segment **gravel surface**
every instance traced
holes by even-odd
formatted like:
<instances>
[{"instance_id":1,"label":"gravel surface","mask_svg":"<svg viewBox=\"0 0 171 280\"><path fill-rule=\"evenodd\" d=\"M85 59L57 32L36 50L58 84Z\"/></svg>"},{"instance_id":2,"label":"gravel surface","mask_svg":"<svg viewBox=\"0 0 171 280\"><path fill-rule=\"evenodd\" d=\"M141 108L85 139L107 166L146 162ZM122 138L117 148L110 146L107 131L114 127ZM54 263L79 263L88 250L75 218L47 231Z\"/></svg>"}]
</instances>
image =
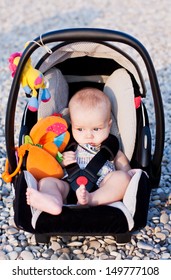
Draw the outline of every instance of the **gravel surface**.
<instances>
[{"instance_id":1,"label":"gravel surface","mask_svg":"<svg viewBox=\"0 0 171 280\"><path fill-rule=\"evenodd\" d=\"M159 188L152 191L149 210L147 226L132 236L131 242L123 246L117 246L112 236L96 236L52 237L49 245L37 245L33 235L16 228L13 219L13 209L12 207L13 195L10 184L4 184L0 177L0 260L33 259L60 259L64 260L77 259L148 259L171 259L171 146L171 51L171 20L170 16L171 12L170 0L142 0L138 1L134 0L125 0L121 1L117 0L93 0L84 2L79 0L72 1L68 0L49 0L48 2L44 0L31 1L21 0L1 0L0 7L0 24L1 28L0 35L0 51L1 55L0 72L0 90L1 94L0 113L0 171L4 170L4 164L6 155L4 133L5 114L7 101L12 79L8 67L8 58L11 53L18 51L22 51L25 43L32 40L41 34L54 30L61 29L79 27L94 27L111 29L125 32L135 37L142 42L148 51L153 61L157 74L161 91L165 113L165 122L166 126L165 141L165 146L162 164L162 174ZM147 80L147 92L146 106L149 113L151 130L154 131L153 106L152 104L149 85ZM20 95L16 112L16 131L18 131L21 120L23 105L23 97ZM146 79L146 72L142 69Z\"/></svg>"}]
</instances>

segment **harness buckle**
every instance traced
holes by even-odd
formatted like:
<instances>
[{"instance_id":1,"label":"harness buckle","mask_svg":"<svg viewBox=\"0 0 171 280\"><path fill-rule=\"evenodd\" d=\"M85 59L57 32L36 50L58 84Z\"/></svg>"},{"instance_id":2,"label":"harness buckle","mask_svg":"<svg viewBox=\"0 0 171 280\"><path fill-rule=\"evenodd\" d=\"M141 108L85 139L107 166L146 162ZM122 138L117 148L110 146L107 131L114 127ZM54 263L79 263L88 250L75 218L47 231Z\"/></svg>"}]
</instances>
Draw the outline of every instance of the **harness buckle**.
<instances>
[{"instance_id":1,"label":"harness buckle","mask_svg":"<svg viewBox=\"0 0 171 280\"><path fill-rule=\"evenodd\" d=\"M73 174L71 175L73 176L68 176L67 180L73 190L76 191L78 187L82 184L86 186L87 191L91 191L91 190L95 184L97 180L98 176L97 175L95 176L92 172L91 174L88 170L84 169L85 170L79 170Z\"/></svg>"}]
</instances>

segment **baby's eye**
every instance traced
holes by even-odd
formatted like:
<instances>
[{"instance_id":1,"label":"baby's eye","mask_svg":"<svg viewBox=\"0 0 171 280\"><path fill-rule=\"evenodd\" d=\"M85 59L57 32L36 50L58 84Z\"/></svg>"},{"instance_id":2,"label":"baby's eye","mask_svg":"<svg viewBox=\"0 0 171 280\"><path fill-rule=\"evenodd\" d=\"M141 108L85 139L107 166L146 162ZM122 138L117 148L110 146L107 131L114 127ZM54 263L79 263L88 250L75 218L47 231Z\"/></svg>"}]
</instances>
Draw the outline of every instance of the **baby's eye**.
<instances>
[{"instance_id":1,"label":"baby's eye","mask_svg":"<svg viewBox=\"0 0 171 280\"><path fill-rule=\"evenodd\" d=\"M81 132L82 131L84 130L81 128L77 128L77 130Z\"/></svg>"},{"instance_id":2,"label":"baby's eye","mask_svg":"<svg viewBox=\"0 0 171 280\"><path fill-rule=\"evenodd\" d=\"M95 131L99 131L101 129L99 128L94 128L93 130Z\"/></svg>"}]
</instances>

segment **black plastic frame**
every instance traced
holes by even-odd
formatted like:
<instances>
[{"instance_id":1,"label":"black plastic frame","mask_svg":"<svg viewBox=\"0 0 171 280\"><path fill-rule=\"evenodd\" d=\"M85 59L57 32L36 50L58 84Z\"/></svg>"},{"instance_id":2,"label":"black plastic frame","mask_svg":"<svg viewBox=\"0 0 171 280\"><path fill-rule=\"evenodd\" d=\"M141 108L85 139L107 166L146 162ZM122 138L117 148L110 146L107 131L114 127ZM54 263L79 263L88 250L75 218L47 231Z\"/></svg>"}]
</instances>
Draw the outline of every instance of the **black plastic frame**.
<instances>
[{"instance_id":1,"label":"black plastic frame","mask_svg":"<svg viewBox=\"0 0 171 280\"><path fill-rule=\"evenodd\" d=\"M44 34L40 37L35 38L34 41L30 42L24 51L19 63L11 88L8 101L6 115L5 131L6 145L7 155L10 165L10 171L12 172L16 169L16 164L14 136L14 126L15 112L18 94L20 86L20 78L24 67L28 59L37 48L43 43L45 44L57 42L61 43L62 42L75 42L86 41L99 43L104 42L117 42L125 44L135 49L139 54L143 60L147 70L148 74L153 98L155 111L156 131L155 143L154 148L154 153L152 157L151 164L151 176L154 182L154 186L156 187L160 180L161 172L161 163L163 154L164 146L164 137L165 133L164 114L162 100L159 86L155 69L154 68L153 63L149 54L145 47L135 38L123 32L104 29L88 28L79 28L77 29L68 29L53 31Z\"/></svg>"}]
</instances>

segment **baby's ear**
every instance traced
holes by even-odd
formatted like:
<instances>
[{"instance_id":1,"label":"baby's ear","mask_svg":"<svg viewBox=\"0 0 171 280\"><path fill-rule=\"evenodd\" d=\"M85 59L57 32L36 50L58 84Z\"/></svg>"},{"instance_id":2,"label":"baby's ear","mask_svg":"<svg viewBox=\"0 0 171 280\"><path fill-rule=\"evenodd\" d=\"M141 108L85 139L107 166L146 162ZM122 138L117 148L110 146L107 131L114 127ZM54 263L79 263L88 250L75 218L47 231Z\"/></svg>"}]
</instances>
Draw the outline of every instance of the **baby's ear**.
<instances>
[{"instance_id":1,"label":"baby's ear","mask_svg":"<svg viewBox=\"0 0 171 280\"><path fill-rule=\"evenodd\" d=\"M112 119L110 119L109 121L109 125L111 128L112 123Z\"/></svg>"}]
</instances>

